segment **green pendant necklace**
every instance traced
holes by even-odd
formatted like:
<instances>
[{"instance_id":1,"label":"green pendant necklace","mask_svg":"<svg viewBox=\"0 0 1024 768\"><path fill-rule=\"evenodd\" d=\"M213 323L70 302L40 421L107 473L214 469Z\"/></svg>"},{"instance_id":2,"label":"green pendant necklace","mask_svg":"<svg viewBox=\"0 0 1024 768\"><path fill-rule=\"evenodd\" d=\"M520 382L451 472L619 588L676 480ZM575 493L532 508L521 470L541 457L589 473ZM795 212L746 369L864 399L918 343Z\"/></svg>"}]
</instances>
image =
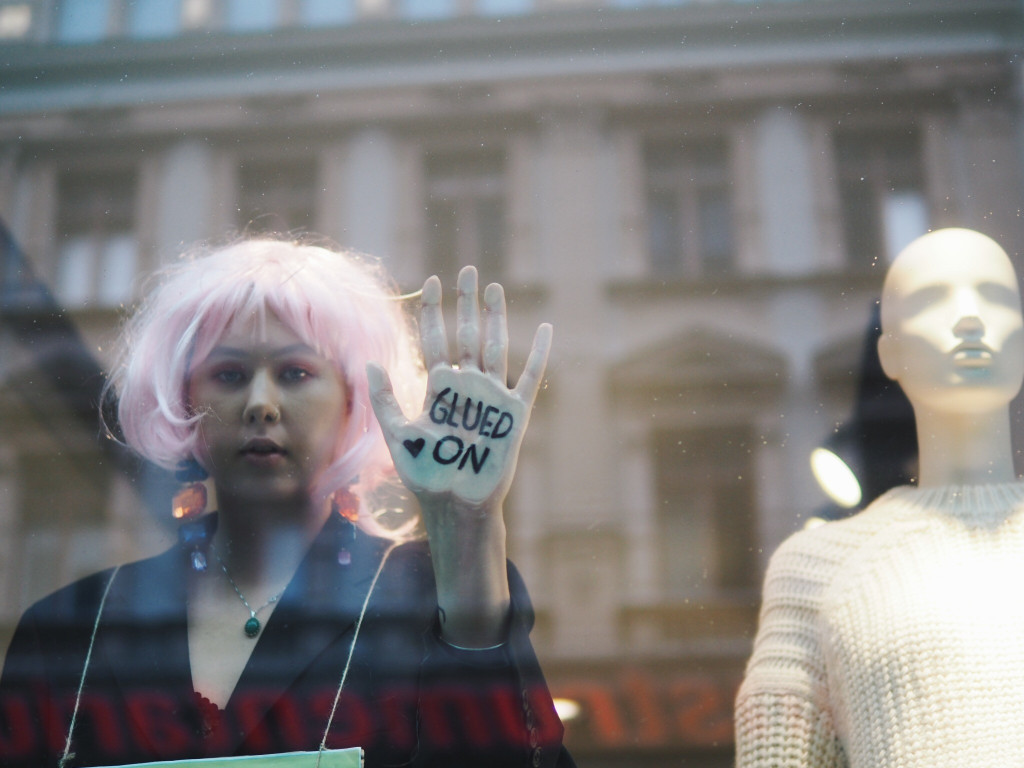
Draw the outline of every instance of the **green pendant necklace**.
<instances>
[{"instance_id":1,"label":"green pendant necklace","mask_svg":"<svg viewBox=\"0 0 1024 768\"><path fill-rule=\"evenodd\" d=\"M257 614L278 601L283 595L285 590L281 590L280 592L273 596L257 609L253 609L239 588L230 575L226 566L219 556L214 554L226 578L250 614L250 616L243 626L243 630L245 635L250 638L255 638L259 633L262 626Z\"/></svg>"}]
</instances>

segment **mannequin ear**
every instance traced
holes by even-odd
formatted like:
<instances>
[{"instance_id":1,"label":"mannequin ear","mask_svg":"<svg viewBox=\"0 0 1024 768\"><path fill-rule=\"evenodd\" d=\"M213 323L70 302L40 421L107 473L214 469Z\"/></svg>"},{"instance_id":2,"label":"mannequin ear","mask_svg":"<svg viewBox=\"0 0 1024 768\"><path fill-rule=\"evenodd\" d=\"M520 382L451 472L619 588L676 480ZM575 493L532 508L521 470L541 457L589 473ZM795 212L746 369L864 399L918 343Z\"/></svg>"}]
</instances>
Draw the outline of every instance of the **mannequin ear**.
<instances>
[{"instance_id":1,"label":"mannequin ear","mask_svg":"<svg viewBox=\"0 0 1024 768\"><path fill-rule=\"evenodd\" d=\"M883 334L878 338L877 345L877 349L882 369L886 376L894 381L898 381L901 370L899 363L899 356L897 350L897 345L895 339L890 335Z\"/></svg>"}]
</instances>

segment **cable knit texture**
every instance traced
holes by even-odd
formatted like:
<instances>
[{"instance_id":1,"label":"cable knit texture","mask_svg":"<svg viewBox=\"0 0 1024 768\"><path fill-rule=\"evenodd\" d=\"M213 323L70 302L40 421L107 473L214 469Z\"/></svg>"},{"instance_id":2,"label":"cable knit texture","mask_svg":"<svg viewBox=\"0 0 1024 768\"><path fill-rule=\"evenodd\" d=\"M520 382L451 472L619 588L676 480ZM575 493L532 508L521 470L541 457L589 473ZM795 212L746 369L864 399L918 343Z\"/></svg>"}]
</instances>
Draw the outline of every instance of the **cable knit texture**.
<instances>
[{"instance_id":1,"label":"cable knit texture","mask_svg":"<svg viewBox=\"0 0 1024 768\"><path fill-rule=\"evenodd\" d=\"M802 531L789 538L773 556L767 573L759 631L736 707L737 765L741 768L833 768L961 768L965 766L1024 766L1024 483L985 486L893 489L853 518Z\"/></svg>"}]
</instances>

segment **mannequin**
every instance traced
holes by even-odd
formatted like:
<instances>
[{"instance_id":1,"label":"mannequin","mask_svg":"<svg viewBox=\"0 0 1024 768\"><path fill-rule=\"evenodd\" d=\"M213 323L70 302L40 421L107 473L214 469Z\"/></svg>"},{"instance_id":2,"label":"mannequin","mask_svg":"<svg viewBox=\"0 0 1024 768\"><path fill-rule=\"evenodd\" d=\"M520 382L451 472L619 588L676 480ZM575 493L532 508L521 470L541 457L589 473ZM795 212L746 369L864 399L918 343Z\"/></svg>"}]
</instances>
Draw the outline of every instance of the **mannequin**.
<instances>
[{"instance_id":1,"label":"mannequin","mask_svg":"<svg viewBox=\"0 0 1024 768\"><path fill-rule=\"evenodd\" d=\"M1024 374L1024 337L1021 320L1021 303L1015 272L1005 252L991 239L970 230L954 229L935 232L918 239L901 253L886 276L881 307L883 333L879 341L879 355L885 373L900 384L913 405L919 438L921 487L1013 481L1008 402L1019 392Z\"/></svg>"},{"instance_id":2,"label":"mannequin","mask_svg":"<svg viewBox=\"0 0 1024 768\"><path fill-rule=\"evenodd\" d=\"M736 706L738 766L946 766L1015 764L1024 752L1024 600L1014 599L1013 589L1024 580L1024 485L1016 481L1011 460L1009 404L1024 382L1024 324L1016 275L1006 253L987 236L960 228L926 234L907 247L891 266L883 287L879 355L886 374L900 383L914 409L920 449L919 485L892 489L854 518L796 533L774 554L766 577L759 631Z\"/></svg>"}]
</instances>

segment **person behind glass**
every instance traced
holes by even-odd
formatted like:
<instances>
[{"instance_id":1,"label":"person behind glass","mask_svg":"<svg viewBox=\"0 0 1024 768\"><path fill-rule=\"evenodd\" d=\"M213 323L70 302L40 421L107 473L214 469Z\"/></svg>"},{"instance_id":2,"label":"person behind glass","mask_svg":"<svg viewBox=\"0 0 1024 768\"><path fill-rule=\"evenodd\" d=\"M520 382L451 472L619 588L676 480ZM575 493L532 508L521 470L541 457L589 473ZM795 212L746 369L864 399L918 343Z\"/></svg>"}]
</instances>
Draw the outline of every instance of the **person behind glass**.
<instances>
[{"instance_id":1,"label":"person behind glass","mask_svg":"<svg viewBox=\"0 0 1024 768\"><path fill-rule=\"evenodd\" d=\"M759 631L736 706L737 764L744 768L756 766L883 766L926 767L1019 764L1024 750L1024 603L1015 592L1024 579L1024 485L1016 480L1012 461L1009 405L1024 380L1024 336L1018 280L1007 254L989 237L965 229L948 229L927 234L909 245L892 264L882 290L879 353L886 374L901 384L914 409L920 453L919 483L890 490L855 517L796 533L773 555L766 578Z\"/></svg>"},{"instance_id":2,"label":"person behind glass","mask_svg":"<svg viewBox=\"0 0 1024 768\"><path fill-rule=\"evenodd\" d=\"M124 440L144 457L191 480L175 514L185 516L180 545L161 555L86 578L33 605L18 624L0 680L0 765L56 765L70 751L69 765L99 765L200 757L317 750L327 730L326 747L364 746L367 765L572 765L561 743L562 729L528 638L533 615L523 583L507 560L502 509L551 343L551 326L541 324L517 386L506 385L508 340L503 289L487 285L480 310L475 269L459 273L455 365L451 361L436 276L424 283L420 323L423 363L399 301L382 270L367 259L307 244L248 239L170 267L126 328L121 358L111 378ZM416 539L417 519L389 530L378 512L394 501L394 473L417 500L428 542ZM204 487L196 482L207 474L216 496L216 513L203 514Z\"/></svg>"}]
</instances>

